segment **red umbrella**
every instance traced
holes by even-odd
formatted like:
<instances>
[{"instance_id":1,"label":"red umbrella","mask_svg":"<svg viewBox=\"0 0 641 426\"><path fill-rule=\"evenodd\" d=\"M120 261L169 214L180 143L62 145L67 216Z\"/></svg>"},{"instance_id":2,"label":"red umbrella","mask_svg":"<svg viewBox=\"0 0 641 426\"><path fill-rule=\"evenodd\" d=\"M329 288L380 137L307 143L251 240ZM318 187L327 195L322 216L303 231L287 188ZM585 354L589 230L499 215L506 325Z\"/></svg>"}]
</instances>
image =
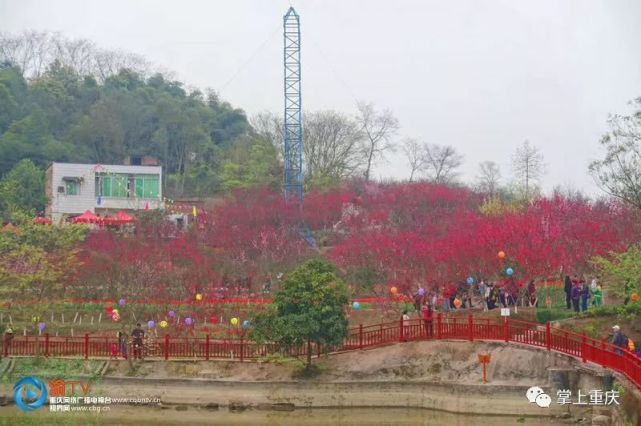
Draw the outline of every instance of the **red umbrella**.
<instances>
[{"instance_id":1,"label":"red umbrella","mask_svg":"<svg viewBox=\"0 0 641 426\"><path fill-rule=\"evenodd\" d=\"M98 223L102 221L102 218L101 218L97 216L93 213L88 210L83 213L83 214L73 218L71 220L72 223Z\"/></svg>"},{"instance_id":2,"label":"red umbrella","mask_svg":"<svg viewBox=\"0 0 641 426\"><path fill-rule=\"evenodd\" d=\"M118 211L114 216L108 217L104 219L105 223L113 225L119 225L133 222L135 220L133 217L122 211Z\"/></svg>"},{"instance_id":3,"label":"red umbrella","mask_svg":"<svg viewBox=\"0 0 641 426\"><path fill-rule=\"evenodd\" d=\"M35 218L34 218L33 222L37 224L50 225L52 224L52 221L48 218L40 216Z\"/></svg>"}]
</instances>

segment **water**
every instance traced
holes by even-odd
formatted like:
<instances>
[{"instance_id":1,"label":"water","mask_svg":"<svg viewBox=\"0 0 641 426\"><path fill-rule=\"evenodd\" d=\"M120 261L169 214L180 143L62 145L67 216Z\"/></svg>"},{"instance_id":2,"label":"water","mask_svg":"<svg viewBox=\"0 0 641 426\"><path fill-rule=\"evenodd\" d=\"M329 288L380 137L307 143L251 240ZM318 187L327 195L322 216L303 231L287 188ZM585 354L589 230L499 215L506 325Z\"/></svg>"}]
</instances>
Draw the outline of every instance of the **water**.
<instances>
[{"instance_id":1,"label":"water","mask_svg":"<svg viewBox=\"0 0 641 426\"><path fill-rule=\"evenodd\" d=\"M109 411L98 413L49 413L45 407L30 413L24 413L16 407L0 407L0 425L126 425L145 425L150 424L156 426L191 425L280 425L288 426L327 425L342 425L346 426L375 425L483 426L541 425L561 424L552 419L544 418L520 418L516 416L474 416L453 414L423 409L407 408L356 408L334 409L299 409L287 412L279 411L248 410L241 412L231 412L226 408L212 410L190 407L185 411L178 411L174 407L165 409L152 407L114 406Z\"/></svg>"}]
</instances>

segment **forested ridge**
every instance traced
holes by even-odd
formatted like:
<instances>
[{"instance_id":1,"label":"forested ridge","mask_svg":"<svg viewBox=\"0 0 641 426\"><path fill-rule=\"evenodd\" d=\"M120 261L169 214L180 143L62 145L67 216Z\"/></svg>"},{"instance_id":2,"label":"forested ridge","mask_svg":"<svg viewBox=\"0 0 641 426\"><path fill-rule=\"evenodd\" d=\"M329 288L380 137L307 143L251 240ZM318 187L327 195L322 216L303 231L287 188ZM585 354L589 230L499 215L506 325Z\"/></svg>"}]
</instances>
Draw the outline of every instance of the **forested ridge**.
<instances>
[{"instance_id":1,"label":"forested ridge","mask_svg":"<svg viewBox=\"0 0 641 426\"><path fill-rule=\"evenodd\" d=\"M37 187L27 189L37 193L42 185L43 173L50 162L121 164L126 157L150 155L158 158L164 169L166 193L171 196L208 196L231 187L247 185L251 179L269 184L279 175L277 151L268 141L264 141L254 133L244 111L220 100L214 91L188 90L183 82L170 79L161 73L135 66L121 54L108 55L103 51L87 49L85 61L73 60L65 53L79 42L61 39L37 39L38 34L25 34L19 37L0 37L0 178L0 209L7 211L8 204L41 210L44 200L42 196L36 201L14 200L20 195L11 190L17 182L28 180L25 174L38 174L31 177ZM30 37L45 45L38 55L26 45ZM95 66L87 66L92 55ZM244 170L253 163L255 171ZM29 53L34 57L25 60Z\"/></svg>"}]
</instances>

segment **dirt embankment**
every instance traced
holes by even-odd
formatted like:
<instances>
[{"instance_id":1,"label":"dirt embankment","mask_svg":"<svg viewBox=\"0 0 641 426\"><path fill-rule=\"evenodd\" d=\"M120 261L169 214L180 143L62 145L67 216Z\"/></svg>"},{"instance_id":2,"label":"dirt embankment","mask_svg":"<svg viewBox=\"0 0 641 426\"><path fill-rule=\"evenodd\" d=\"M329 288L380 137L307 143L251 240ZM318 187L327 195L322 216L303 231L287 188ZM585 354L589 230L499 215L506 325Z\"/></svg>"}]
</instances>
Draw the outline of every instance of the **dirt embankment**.
<instances>
[{"instance_id":1,"label":"dirt embankment","mask_svg":"<svg viewBox=\"0 0 641 426\"><path fill-rule=\"evenodd\" d=\"M487 370L488 380L491 384L528 385L547 382L549 367L571 368L580 362L559 354L515 345L505 345L500 343L431 341L433 342L411 342L374 349L337 354L315 361L321 372L312 381L427 381L440 383L479 384L482 380L482 368L478 361L478 353L490 353L492 358ZM177 362L147 362L137 365L133 373L129 371L128 363L124 361L112 362L106 376L115 377L141 377L155 379L195 378L232 381L290 381L302 364L290 361L255 363L191 361Z\"/></svg>"}]
</instances>

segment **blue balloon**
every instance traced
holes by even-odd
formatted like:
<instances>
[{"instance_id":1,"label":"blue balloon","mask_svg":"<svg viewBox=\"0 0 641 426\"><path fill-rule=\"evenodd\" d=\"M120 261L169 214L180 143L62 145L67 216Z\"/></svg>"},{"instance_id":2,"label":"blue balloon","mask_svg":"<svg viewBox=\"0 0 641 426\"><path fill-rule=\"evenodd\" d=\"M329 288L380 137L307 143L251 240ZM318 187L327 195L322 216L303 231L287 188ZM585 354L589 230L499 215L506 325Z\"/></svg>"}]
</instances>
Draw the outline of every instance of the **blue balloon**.
<instances>
[{"instance_id":1,"label":"blue balloon","mask_svg":"<svg viewBox=\"0 0 641 426\"><path fill-rule=\"evenodd\" d=\"M474 284L474 278L471 276L467 278L467 284L470 285Z\"/></svg>"},{"instance_id":2,"label":"blue balloon","mask_svg":"<svg viewBox=\"0 0 641 426\"><path fill-rule=\"evenodd\" d=\"M360 303L356 301L354 301L352 305L353 309L358 310L360 309Z\"/></svg>"},{"instance_id":3,"label":"blue balloon","mask_svg":"<svg viewBox=\"0 0 641 426\"><path fill-rule=\"evenodd\" d=\"M245 328L249 328L250 326L250 321L248 320L244 320L242 324L242 327Z\"/></svg>"},{"instance_id":4,"label":"blue balloon","mask_svg":"<svg viewBox=\"0 0 641 426\"><path fill-rule=\"evenodd\" d=\"M506 270L506 274L509 276L513 275L513 271L514 272L512 268L507 268Z\"/></svg>"}]
</instances>

